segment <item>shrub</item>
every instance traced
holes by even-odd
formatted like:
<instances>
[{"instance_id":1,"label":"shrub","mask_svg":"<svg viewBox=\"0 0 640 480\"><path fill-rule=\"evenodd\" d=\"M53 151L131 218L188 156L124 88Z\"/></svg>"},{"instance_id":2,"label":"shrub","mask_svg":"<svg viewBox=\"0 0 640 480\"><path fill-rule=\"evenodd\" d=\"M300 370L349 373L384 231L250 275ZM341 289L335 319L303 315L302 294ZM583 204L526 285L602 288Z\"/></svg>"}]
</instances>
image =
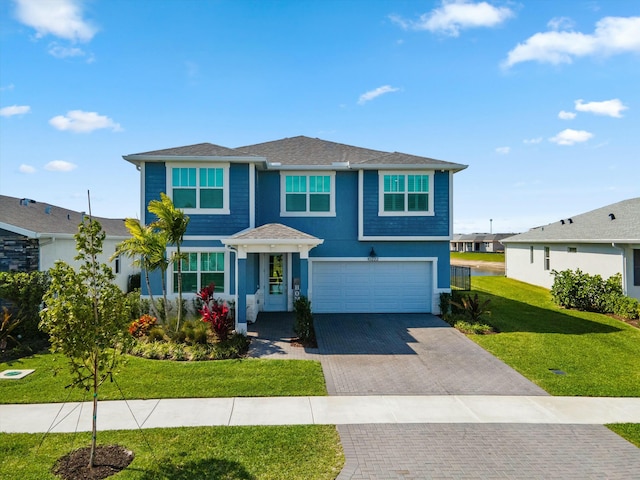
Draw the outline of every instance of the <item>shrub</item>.
<instances>
[{"instance_id":1,"label":"shrub","mask_svg":"<svg viewBox=\"0 0 640 480\"><path fill-rule=\"evenodd\" d=\"M494 328L489 325L480 323L471 323L462 320L458 320L453 325L456 329L466 334L472 334L481 335L494 332Z\"/></svg>"},{"instance_id":2,"label":"shrub","mask_svg":"<svg viewBox=\"0 0 640 480\"><path fill-rule=\"evenodd\" d=\"M246 354L251 340L245 335L238 333L233 333L226 341L217 343L212 353L212 359L216 360L242 358Z\"/></svg>"},{"instance_id":3,"label":"shrub","mask_svg":"<svg viewBox=\"0 0 640 480\"><path fill-rule=\"evenodd\" d=\"M311 309L311 303L306 296L301 296L294 301L295 318L294 331L302 344L307 345L316 345L316 338L313 320L313 315Z\"/></svg>"},{"instance_id":4,"label":"shrub","mask_svg":"<svg viewBox=\"0 0 640 480\"><path fill-rule=\"evenodd\" d=\"M149 330L147 334L147 338L149 342L162 342L166 340L166 336L164 328L156 325Z\"/></svg>"},{"instance_id":5,"label":"shrub","mask_svg":"<svg viewBox=\"0 0 640 480\"><path fill-rule=\"evenodd\" d=\"M209 324L219 342L223 342L226 340L233 329L233 322L229 315L229 309L226 302L214 299L215 284L211 283L210 285L201 289L202 290L196 294L202 302L202 306L198 311L202 317L202 321Z\"/></svg>"},{"instance_id":6,"label":"shrub","mask_svg":"<svg viewBox=\"0 0 640 480\"><path fill-rule=\"evenodd\" d=\"M477 293L472 298L471 295L463 296L460 300L460 302L451 301L451 304L459 308L466 317L470 323L478 323L483 316L491 313L487 308L487 307L491 301L490 299L483 301L480 300Z\"/></svg>"},{"instance_id":7,"label":"shrub","mask_svg":"<svg viewBox=\"0 0 640 480\"><path fill-rule=\"evenodd\" d=\"M2 317L0 320L0 353L5 351L9 345L9 341L11 341L15 344L18 344L18 341L11 334L14 329L20 324L20 320L14 319L13 320L12 315L6 307L3 307Z\"/></svg>"},{"instance_id":8,"label":"shrub","mask_svg":"<svg viewBox=\"0 0 640 480\"><path fill-rule=\"evenodd\" d=\"M143 314L140 318L132 322L129 327L129 333L134 337L139 338L148 335L149 331L156 325L157 319L148 314Z\"/></svg>"},{"instance_id":9,"label":"shrub","mask_svg":"<svg viewBox=\"0 0 640 480\"><path fill-rule=\"evenodd\" d=\"M600 275L589 275L578 269L576 271L566 270L560 272L552 271L555 279L550 293L555 303L565 308L570 308L601 313L612 313L627 318L636 318L637 312L637 300L624 296L622 288L622 278L619 273L612 276L605 281Z\"/></svg>"},{"instance_id":10,"label":"shrub","mask_svg":"<svg viewBox=\"0 0 640 480\"><path fill-rule=\"evenodd\" d=\"M617 315L626 319L636 319L640 317L640 303L637 299L629 297L624 296L620 296L614 304L613 313Z\"/></svg>"},{"instance_id":11,"label":"shrub","mask_svg":"<svg viewBox=\"0 0 640 480\"><path fill-rule=\"evenodd\" d=\"M20 325L13 331L16 337L21 336L26 339L37 338L46 338L46 334L39 329L40 318L39 314L43 296L50 284L50 278L47 272L0 272L0 298L6 301L14 320L20 321Z\"/></svg>"}]
</instances>

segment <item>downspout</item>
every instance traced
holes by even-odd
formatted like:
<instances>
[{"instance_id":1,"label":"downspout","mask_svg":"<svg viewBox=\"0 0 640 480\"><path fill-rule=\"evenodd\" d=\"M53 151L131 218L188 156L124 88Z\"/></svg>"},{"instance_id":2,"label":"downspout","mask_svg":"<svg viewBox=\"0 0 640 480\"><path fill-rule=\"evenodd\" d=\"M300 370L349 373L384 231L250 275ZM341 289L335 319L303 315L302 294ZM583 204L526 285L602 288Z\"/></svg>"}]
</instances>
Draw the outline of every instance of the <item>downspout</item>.
<instances>
[{"instance_id":1,"label":"downspout","mask_svg":"<svg viewBox=\"0 0 640 480\"><path fill-rule=\"evenodd\" d=\"M627 270L626 249L622 246L620 246L614 242L611 243L612 247L621 250L622 254L622 283L623 295L627 296Z\"/></svg>"}]
</instances>

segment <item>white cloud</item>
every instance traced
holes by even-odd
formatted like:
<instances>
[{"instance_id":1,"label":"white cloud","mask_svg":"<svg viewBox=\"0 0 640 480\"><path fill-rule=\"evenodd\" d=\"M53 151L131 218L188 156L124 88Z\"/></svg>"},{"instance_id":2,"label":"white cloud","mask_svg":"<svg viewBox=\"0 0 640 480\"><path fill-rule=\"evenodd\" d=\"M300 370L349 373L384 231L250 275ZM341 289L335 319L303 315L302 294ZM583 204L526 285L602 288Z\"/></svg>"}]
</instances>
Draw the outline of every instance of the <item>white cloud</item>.
<instances>
[{"instance_id":1,"label":"white cloud","mask_svg":"<svg viewBox=\"0 0 640 480\"><path fill-rule=\"evenodd\" d=\"M597 102L590 102L586 103L581 99L575 101L575 109L582 112L587 112L599 115L603 115L618 118L622 118L621 112L628 109L619 99L615 99Z\"/></svg>"},{"instance_id":2,"label":"white cloud","mask_svg":"<svg viewBox=\"0 0 640 480\"><path fill-rule=\"evenodd\" d=\"M72 163L61 160L56 160L50 162L46 164L44 168L49 171L70 172L78 166Z\"/></svg>"},{"instance_id":3,"label":"white cloud","mask_svg":"<svg viewBox=\"0 0 640 480\"><path fill-rule=\"evenodd\" d=\"M573 20L567 17L553 17L546 25L552 30L565 30L573 28L574 24Z\"/></svg>"},{"instance_id":4,"label":"white cloud","mask_svg":"<svg viewBox=\"0 0 640 480\"><path fill-rule=\"evenodd\" d=\"M554 64L571 63L575 57L581 57L593 55L611 55L629 52L640 52L640 17L605 17L597 22L594 34L588 34L572 31L549 31L535 34L509 52L507 58L503 63L504 67L508 68L518 63L528 61L535 61ZM555 28L563 25L555 23Z\"/></svg>"},{"instance_id":5,"label":"white cloud","mask_svg":"<svg viewBox=\"0 0 640 480\"><path fill-rule=\"evenodd\" d=\"M19 172L21 173L28 174L32 174L36 172L36 170L33 166L25 164L21 164L19 168Z\"/></svg>"},{"instance_id":6,"label":"white cloud","mask_svg":"<svg viewBox=\"0 0 640 480\"><path fill-rule=\"evenodd\" d=\"M586 142L593 137L593 134L589 132L583 130L565 129L556 135L548 140L559 145L570 146L576 143Z\"/></svg>"},{"instance_id":7,"label":"white cloud","mask_svg":"<svg viewBox=\"0 0 640 480\"><path fill-rule=\"evenodd\" d=\"M538 144L542 142L543 141L543 137L535 137L537 138L525 139L522 141L526 144Z\"/></svg>"},{"instance_id":8,"label":"white cloud","mask_svg":"<svg viewBox=\"0 0 640 480\"><path fill-rule=\"evenodd\" d=\"M79 41L86 42L91 40L97 31L97 28L83 18L83 0L16 0L16 16L20 22L35 29L39 38L50 34L54 36L72 41Z\"/></svg>"},{"instance_id":9,"label":"white cloud","mask_svg":"<svg viewBox=\"0 0 640 480\"><path fill-rule=\"evenodd\" d=\"M6 117L10 117L16 115L22 115L30 112L31 106L22 106L15 105L11 106L0 108L0 116Z\"/></svg>"},{"instance_id":10,"label":"white cloud","mask_svg":"<svg viewBox=\"0 0 640 480\"><path fill-rule=\"evenodd\" d=\"M577 114L574 112L570 112L562 110L558 114L558 118L564 120L571 120L575 118Z\"/></svg>"},{"instance_id":11,"label":"white cloud","mask_svg":"<svg viewBox=\"0 0 640 480\"><path fill-rule=\"evenodd\" d=\"M76 47L66 47L54 42L49 45L48 53L57 58L63 58L84 56L86 55L85 51L80 48Z\"/></svg>"},{"instance_id":12,"label":"white cloud","mask_svg":"<svg viewBox=\"0 0 640 480\"><path fill-rule=\"evenodd\" d=\"M14 84L9 84L9 85L2 87L0 87L0 91L9 91L14 89L15 88Z\"/></svg>"},{"instance_id":13,"label":"white cloud","mask_svg":"<svg viewBox=\"0 0 640 480\"><path fill-rule=\"evenodd\" d=\"M502 147L497 147L495 150L498 154L505 155L509 154L511 149L510 147L506 146Z\"/></svg>"},{"instance_id":14,"label":"white cloud","mask_svg":"<svg viewBox=\"0 0 640 480\"><path fill-rule=\"evenodd\" d=\"M440 7L422 15L416 21L404 19L396 14L388 17L403 29L426 30L436 33L442 33L450 36L457 37L461 30L470 28L489 27L497 26L513 16L513 12L507 7L496 7L484 1L476 3L465 0L443 0Z\"/></svg>"},{"instance_id":15,"label":"white cloud","mask_svg":"<svg viewBox=\"0 0 640 480\"><path fill-rule=\"evenodd\" d=\"M389 85L385 85L372 90L367 92L361 95L360 96L358 102L361 105L382 95L385 94L394 92L399 91L399 88L392 87Z\"/></svg>"},{"instance_id":16,"label":"white cloud","mask_svg":"<svg viewBox=\"0 0 640 480\"><path fill-rule=\"evenodd\" d=\"M100 129L110 129L116 132L122 130L121 126L110 118L99 114L95 112L87 112L79 110L68 111L66 116L60 115L50 118L49 123L55 128L64 131L71 131L77 133L88 133Z\"/></svg>"}]
</instances>

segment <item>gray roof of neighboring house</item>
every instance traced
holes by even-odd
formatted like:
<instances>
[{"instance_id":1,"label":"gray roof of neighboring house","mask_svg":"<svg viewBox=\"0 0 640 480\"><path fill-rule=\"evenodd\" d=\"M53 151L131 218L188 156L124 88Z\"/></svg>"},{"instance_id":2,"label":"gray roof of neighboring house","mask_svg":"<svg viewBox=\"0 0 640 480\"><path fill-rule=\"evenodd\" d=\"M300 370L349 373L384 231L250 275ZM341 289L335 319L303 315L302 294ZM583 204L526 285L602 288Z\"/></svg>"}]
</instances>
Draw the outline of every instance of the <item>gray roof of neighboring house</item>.
<instances>
[{"instance_id":1,"label":"gray roof of neighboring house","mask_svg":"<svg viewBox=\"0 0 640 480\"><path fill-rule=\"evenodd\" d=\"M494 242L498 242L505 238L511 237L515 234L511 233L498 233L494 234L484 233L471 233L469 234L454 234L451 241L454 242Z\"/></svg>"},{"instance_id":2,"label":"gray roof of neighboring house","mask_svg":"<svg viewBox=\"0 0 640 480\"><path fill-rule=\"evenodd\" d=\"M0 227L30 237L48 236L53 235L70 236L76 234L78 230L78 226L82 221L83 213L28 199L22 199L8 196L0 195ZM124 224L124 219L110 219L93 216L95 220L99 221L107 236L116 237L131 237Z\"/></svg>"},{"instance_id":3,"label":"gray roof of neighboring house","mask_svg":"<svg viewBox=\"0 0 640 480\"><path fill-rule=\"evenodd\" d=\"M607 243L611 242L630 243L640 243L640 197L626 200L585 213L568 218L543 226L534 228L526 232L504 239L502 243Z\"/></svg>"},{"instance_id":4,"label":"gray roof of neighboring house","mask_svg":"<svg viewBox=\"0 0 640 480\"><path fill-rule=\"evenodd\" d=\"M232 149L207 143L128 155L124 155L124 159L133 163L144 161L161 161L166 158L193 160L200 158L224 157L229 158L254 159L258 161L266 160L271 167L288 166L344 166L365 167L369 166L374 167L382 165L399 167L420 165L426 168L458 171L467 168L465 165L396 152L387 152L359 147L303 136L296 136Z\"/></svg>"}]
</instances>

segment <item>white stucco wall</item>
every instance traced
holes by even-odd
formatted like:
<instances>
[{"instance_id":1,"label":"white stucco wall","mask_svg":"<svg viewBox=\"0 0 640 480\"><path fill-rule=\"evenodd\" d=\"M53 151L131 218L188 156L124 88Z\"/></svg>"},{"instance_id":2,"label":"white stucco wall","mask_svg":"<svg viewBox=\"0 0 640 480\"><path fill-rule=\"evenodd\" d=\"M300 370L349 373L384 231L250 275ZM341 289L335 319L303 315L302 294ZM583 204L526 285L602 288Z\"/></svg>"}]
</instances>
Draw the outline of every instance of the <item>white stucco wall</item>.
<instances>
[{"instance_id":1,"label":"white stucco wall","mask_svg":"<svg viewBox=\"0 0 640 480\"><path fill-rule=\"evenodd\" d=\"M76 268L79 266L79 262L73 259L77 255L75 239L71 238L57 238L53 239L40 239L40 271L45 271L53 267L56 261L61 260ZM140 271L132 266L132 260L128 258L121 258L120 263L120 273L116 275L115 282L121 290L126 291L129 276ZM122 240L105 239L103 246L103 252L98 258L98 263L107 263L115 273L115 262L109 261L109 257L115 252L116 245Z\"/></svg>"},{"instance_id":2,"label":"white stucco wall","mask_svg":"<svg viewBox=\"0 0 640 480\"><path fill-rule=\"evenodd\" d=\"M633 287L633 246L628 245L623 248L618 248L608 244L528 244L512 243L506 245L506 262L505 273L507 277L547 288L551 288L553 284L552 270L560 271L569 269L574 270L578 269L591 275L600 275L606 279L617 273L623 274L626 280L625 290L627 295L640 299L640 287ZM549 270L545 270L544 253L544 246L549 246ZM531 262L530 247L533 246L533 262ZM570 253L568 248L576 248L576 253Z\"/></svg>"}]
</instances>

